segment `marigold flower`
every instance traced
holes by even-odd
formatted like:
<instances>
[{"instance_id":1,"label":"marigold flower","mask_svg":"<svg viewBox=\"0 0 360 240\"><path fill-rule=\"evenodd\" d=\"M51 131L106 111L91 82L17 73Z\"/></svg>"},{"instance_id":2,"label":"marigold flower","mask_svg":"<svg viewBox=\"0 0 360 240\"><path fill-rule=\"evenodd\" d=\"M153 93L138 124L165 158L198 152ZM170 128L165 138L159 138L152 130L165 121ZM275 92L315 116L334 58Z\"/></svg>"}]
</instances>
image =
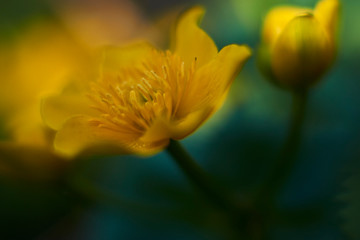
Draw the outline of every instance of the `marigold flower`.
<instances>
[{"instance_id":1,"label":"marigold flower","mask_svg":"<svg viewBox=\"0 0 360 240\"><path fill-rule=\"evenodd\" d=\"M219 52L213 41L197 24L204 13L204 9L200 7L194 7L182 15L177 24L175 31L174 51L160 51L146 43L138 43L122 48L108 48L104 53L104 60L101 67L101 73L98 80L79 87L66 90L60 95L44 99L42 106L42 115L46 124L57 131L54 144L56 150L65 155L71 156L84 152L88 153L94 151L117 153L153 154L167 146L169 139L182 139L192 133L213 113L221 106L232 82L245 62L250 57L250 51L248 47L233 44L225 47Z\"/></svg>"},{"instance_id":2,"label":"marigold flower","mask_svg":"<svg viewBox=\"0 0 360 240\"><path fill-rule=\"evenodd\" d=\"M291 88L308 87L317 81L323 75L333 62L336 54L336 32L338 17L339 4L338 0L321 0L317 5L314 10L310 9L287 6L276 7L269 12L265 19L262 34L262 45L260 51L260 66L265 73L276 83L282 86Z\"/></svg>"}]
</instances>

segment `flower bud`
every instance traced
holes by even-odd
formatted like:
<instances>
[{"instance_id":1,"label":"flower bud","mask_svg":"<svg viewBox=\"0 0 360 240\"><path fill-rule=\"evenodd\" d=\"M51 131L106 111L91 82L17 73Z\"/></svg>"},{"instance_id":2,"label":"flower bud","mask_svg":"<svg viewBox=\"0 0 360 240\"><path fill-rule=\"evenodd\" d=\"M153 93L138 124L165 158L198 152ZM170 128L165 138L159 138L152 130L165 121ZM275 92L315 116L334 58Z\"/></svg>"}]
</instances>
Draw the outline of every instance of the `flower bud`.
<instances>
[{"instance_id":1,"label":"flower bud","mask_svg":"<svg viewBox=\"0 0 360 240\"><path fill-rule=\"evenodd\" d=\"M298 88L306 88L312 85L321 78L331 65L336 55L336 46L335 35L338 16L338 11L339 5L338 0L323 0L319 2L314 10L305 8L287 7L279 7L275 8L269 12L265 19L262 35L262 42L259 53L259 62L261 70L274 82L282 87L295 89Z\"/></svg>"}]
</instances>

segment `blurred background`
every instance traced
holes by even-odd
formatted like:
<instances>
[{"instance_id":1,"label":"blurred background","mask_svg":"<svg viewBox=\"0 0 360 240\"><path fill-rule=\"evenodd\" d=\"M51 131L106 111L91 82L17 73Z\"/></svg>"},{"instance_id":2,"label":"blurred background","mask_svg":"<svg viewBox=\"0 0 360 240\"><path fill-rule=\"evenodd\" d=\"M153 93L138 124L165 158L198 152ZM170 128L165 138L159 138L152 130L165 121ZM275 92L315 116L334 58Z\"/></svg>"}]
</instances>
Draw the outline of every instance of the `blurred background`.
<instances>
[{"instance_id":1,"label":"blurred background","mask_svg":"<svg viewBox=\"0 0 360 240\"><path fill-rule=\"evenodd\" d=\"M19 0L0 2L0 88L1 98L0 109L1 139L5 141L14 138L25 142L29 140L9 131L8 122L22 126L31 134L34 129L26 125L27 118L9 117L32 108L33 96L26 96L30 90L38 91L46 86L50 76L58 79L66 75L75 61L86 61L86 53L103 45L125 44L135 39L148 39L158 47L164 48L168 47L171 28L179 13L195 4L204 5L207 10L202 26L214 40L219 48L231 43L247 44L253 49L254 54L232 86L230 95L222 109L218 112L196 132L182 142L200 165L223 185L240 196L260 185L281 148L286 134L291 102L290 94L271 85L259 72L256 65L256 51L259 44L262 21L266 13L271 7L282 4L292 4L314 8L316 0L200 0L196 1L162 0L67 0L63 1ZM69 164L66 174L76 189L68 189L57 177L58 171L44 169L50 177L38 177L36 170L10 171L0 163L0 239L82 239L86 240L143 239L235 239L224 217L186 178L166 152L147 158L130 156L100 157L80 160ZM360 106L360 34L357 30L360 25L360 2L356 0L342 1L338 57L333 67L319 84L311 90L299 159L286 185L277 198L277 216L270 219L267 239L317 240L360 239ZM38 140L31 136L31 143ZM19 97L14 99L14 90Z\"/></svg>"}]
</instances>

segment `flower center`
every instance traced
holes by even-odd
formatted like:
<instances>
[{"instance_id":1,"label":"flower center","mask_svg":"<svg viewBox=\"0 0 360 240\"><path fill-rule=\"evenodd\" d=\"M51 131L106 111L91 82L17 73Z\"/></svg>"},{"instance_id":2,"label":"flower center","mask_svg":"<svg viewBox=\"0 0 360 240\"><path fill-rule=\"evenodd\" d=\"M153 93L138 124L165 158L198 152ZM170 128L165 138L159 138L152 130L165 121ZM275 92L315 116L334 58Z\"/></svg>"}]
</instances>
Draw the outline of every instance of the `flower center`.
<instances>
[{"instance_id":1,"label":"flower center","mask_svg":"<svg viewBox=\"0 0 360 240\"><path fill-rule=\"evenodd\" d=\"M174 117L178 110L180 102L183 97L194 74L195 63L190 67L186 68L184 62L177 56L168 51L162 52L154 50L149 58L143 59L130 66L120 66L117 74L106 74L97 82L93 85L92 92L89 96L94 104L92 107L99 111L99 118L93 120L93 124L129 135L139 137L143 135L145 131L151 127L155 119L162 118L171 121Z\"/></svg>"}]
</instances>

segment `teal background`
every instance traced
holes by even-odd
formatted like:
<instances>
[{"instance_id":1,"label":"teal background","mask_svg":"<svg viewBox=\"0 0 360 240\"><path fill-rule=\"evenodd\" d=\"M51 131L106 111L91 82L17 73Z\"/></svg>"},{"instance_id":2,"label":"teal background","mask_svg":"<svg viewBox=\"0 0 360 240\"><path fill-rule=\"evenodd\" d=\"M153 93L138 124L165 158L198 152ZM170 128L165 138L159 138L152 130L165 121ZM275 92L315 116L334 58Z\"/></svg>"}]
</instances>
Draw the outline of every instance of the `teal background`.
<instances>
[{"instance_id":1,"label":"teal background","mask_svg":"<svg viewBox=\"0 0 360 240\"><path fill-rule=\"evenodd\" d=\"M82 197L57 183L31 182L0 178L0 239L84 239L88 240L139 239L232 239L225 218L188 181L165 151L150 158L141 158L133 156L106 157L89 159L74 164L75 173L73 179L76 184L93 186ZM360 73L359 69L360 57L360 2L356 0L343 0L342 5L339 35L339 49L336 62L321 82L311 90L299 159L285 187L276 200L280 210L278 219L273 220L267 239L316 240L360 239L358 225L360 218L360 177L359 170L360 150ZM254 54L237 79L223 108L191 136L181 141L202 167L215 177L225 186L240 195L250 191L261 183L280 149L286 134L291 98L290 94L273 86L258 71L255 60L263 17L270 8L279 4L292 4L313 7L317 1L309 0L260 0L164 1L137 0L135 2L149 21L155 21L157 17L172 9L184 9L194 4L204 5L207 10L202 25L220 48L231 43L248 44L253 50ZM0 41L12 41L33 19L42 18L52 21L59 21L53 5L45 1L3 1L0 8ZM105 192L111 197L105 197L98 192Z\"/></svg>"}]
</instances>

